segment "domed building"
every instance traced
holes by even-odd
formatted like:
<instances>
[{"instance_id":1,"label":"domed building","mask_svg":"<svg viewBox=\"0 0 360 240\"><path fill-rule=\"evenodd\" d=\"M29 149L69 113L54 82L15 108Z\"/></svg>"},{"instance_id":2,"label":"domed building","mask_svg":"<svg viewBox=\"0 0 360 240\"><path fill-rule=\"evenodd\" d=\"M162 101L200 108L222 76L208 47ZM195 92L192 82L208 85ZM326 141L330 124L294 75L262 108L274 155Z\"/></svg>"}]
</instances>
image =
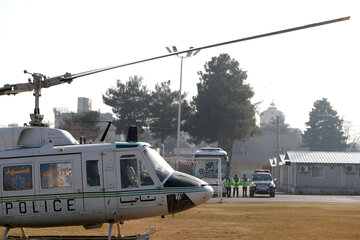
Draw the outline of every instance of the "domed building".
<instances>
[{"instance_id":1,"label":"domed building","mask_svg":"<svg viewBox=\"0 0 360 240\"><path fill-rule=\"evenodd\" d=\"M268 108L268 109L261 113L260 118L260 126L263 126L267 124L272 123L275 121L277 116L278 116L284 120L285 120L285 117L283 113L277 109L273 101Z\"/></svg>"},{"instance_id":2,"label":"domed building","mask_svg":"<svg viewBox=\"0 0 360 240\"><path fill-rule=\"evenodd\" d=\"M254 169L261 168L270 168L269 159L274 159L279 153L283 154L288 151L296 151L303 150L301 143L301 130L299 129L292 128L287 124L285 122L285 117L284 113L277 109L273 101L268 108L260 114L260 126L261 134L254 136L246 141L238 141L234 142L232 154L232 174L240 175L245 174L251 176ZM279 126L279 133L277 129L276 119L278 115L280 117Z\"/></svg>"}]
</instances>

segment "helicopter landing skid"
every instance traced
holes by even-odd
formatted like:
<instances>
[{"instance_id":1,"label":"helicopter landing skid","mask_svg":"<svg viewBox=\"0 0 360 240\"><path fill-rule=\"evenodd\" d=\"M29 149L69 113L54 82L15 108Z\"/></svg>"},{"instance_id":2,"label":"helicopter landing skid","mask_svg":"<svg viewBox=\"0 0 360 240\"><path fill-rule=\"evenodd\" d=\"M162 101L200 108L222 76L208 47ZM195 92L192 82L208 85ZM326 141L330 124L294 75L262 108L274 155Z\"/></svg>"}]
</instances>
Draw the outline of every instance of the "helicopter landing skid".
<instances>
[{"instance_id":1,"label":"helicopter landing skid","mask_svg":"<svg viewBox=\"0 0 360 240\"><path fill-rule=\"evenodd\" d=\"M116 236L111 236L111 233L112 227L110 223L109 230L109 236L91 236L81 235L83 236L77 235L73 236L69 235L61 236L62 235L57 235L31 236L27 236L23 234L23 236L17 236L7 235L10 229L7 229L7 231L5 231L3 236L3 240L8 239L32 239L37 240L35 239L44 240L146 240L150 239L150 235L158 231L158 229L156 228L146 228L146 231L143 233L135 235L125 236L121 235L119 229L119 225L118 228L118 235Z\"/></svg>"}]
</instances>

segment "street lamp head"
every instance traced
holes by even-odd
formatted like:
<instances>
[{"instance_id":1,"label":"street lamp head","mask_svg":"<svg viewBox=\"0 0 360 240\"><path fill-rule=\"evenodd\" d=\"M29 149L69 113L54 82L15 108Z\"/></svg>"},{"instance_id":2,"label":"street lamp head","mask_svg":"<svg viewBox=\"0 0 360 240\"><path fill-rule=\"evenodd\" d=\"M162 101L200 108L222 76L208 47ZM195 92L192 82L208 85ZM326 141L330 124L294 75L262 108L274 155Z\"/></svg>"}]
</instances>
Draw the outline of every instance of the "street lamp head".
<instances>
[{"instance_id":1,"label":"street lamp head","mask_svg":"<svg viewBox=\"0 0 360 240\"><path fill-rule=\"evenodd\" d=\"M199 49L195 51L190 51L184 52L186 51L181 51L182 54L186 53L186 55L181 55L183 56L178 55L178 57L182 58L186 58L197 55L200 51L200 49ZM168 47L166 47L167 51L171 54L179 52L178 51L176 46L172 46L172 49ZM189 47L190 50L194 48L194 47L190 46L192 47Z\"/></svg>"},{"instance_id":2,"label":"street lamp head","mask_svg":"<svg viewBox=\"0 0 360 240\"><path fill-rule=\"evenodd\" d=\"M200 49L196 51L195 51L193 55L193 56L197 55L200 51Z\"/></svg>"},{"instance_id":3,"label":"street lamp head","mask_svg":"<svg viewBox=\"0 0 360 240\"><path fill-rule=\"evenodd\" d=\"M191 57L193 52L194 51L188 51L186 57ZM195 47L190 46L189 49L193 49Z\"/></svg>"},{"instance_id":4,"label":"street lamp head","mask_svg":"<svg viewBox=\"0 0 360 240\"><path fill-rule=\"evenodd\" d=\"M171 54L172 52L169 47L166 47L167 51Z\"/></svg>"},{"instance_id":5,"label":"street lamp head","mask_svg":"<svg viewBox=\"0 0 360 240\"><path fill-rule=\"evenodd\" d=\"M193 51L188 51L186 57L190 57L192 55Z\"/></svg>"}]
</instances>

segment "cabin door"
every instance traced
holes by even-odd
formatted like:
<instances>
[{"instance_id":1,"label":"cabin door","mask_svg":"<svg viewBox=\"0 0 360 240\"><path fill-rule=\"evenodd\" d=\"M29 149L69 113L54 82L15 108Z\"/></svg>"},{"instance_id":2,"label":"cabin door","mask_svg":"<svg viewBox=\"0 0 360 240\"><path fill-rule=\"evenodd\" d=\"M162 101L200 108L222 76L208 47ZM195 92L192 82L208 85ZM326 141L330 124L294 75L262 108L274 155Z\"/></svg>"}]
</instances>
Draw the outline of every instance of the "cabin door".
<instances>
[{"instance_id":1,"label":"cabin door","mask_svg":"<svg viewBox=\"0 0 360 240\"><path fill-rule=\"evenodd\" d=\"M104 199L103 192L104 186L103 175L102 166L103 168L101 152L97 151L95 152L87 152L82 154L82 172L83 174L82 179L84 191L84 206L85 212L90 213L90 212L95 213L99 213L99 214L104 212Z\"/></svg>"},{"instance_id":2,"label":"cabin door","mask_svg":"<svg viewBox=\"0 0 360 240\"><path fill-rule=\"evenodd\" d=\"M36 157L36 169L38 172L36 175L37 178L36 183L38 184L36 188L38 192L40 201L38 201L39 207L39 212L45 215L50 215L54 214L57 215L63 213L80 213L84 211L84 205L82 193L82 189L81 164L81 154L65 154L61 155L56 155L40 157Z\"/></svg>"},{"instance_id":3,"label":"cabin door","mask_svg":"<svg viewBox=\"0 0 360 240\"><path fill-rule=\"evenodd\" d=\"M117 179L117 184L121 189L121 193L118 198L120 214L125 218L140 218L157 215L165 213L163 210L164 202L164 196L159 193L160 183L152 172L150 166L146 161L143 155L138 151L128 151L126 152L120 152L116 153L116 166L120 173Z\"/></svg>"},{"instance_id":4,"label":"cabin door","mask_svg":"<svg viewBox=\"0 0 360 240\"><path fill-rule=\"evenodd\" d=\"M104 201L106 217L110 219L116 216L118 208L117 196L116 175L115 160L115 156L114 151L110 150L107 150L102 152L103 167L104 197Z\"/></svg>"}]
</instances>

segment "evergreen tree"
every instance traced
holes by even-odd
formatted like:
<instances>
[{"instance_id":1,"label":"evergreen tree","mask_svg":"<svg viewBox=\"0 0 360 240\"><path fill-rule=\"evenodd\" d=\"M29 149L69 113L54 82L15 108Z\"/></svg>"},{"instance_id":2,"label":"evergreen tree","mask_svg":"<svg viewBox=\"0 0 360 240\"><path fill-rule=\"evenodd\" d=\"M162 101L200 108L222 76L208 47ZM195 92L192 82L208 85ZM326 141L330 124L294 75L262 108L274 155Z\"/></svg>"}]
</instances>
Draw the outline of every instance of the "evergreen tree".
<instances>
[{"instance_id":1,"label":"evergreen tree","mask_svg":"<svg viewBox=\"0 0 360 240\"><path fill-rule=\"evenodd\" d=\"M312 110L309 115L309 120L306 124L307 128L302 137L304 146L309 147L310 151L344 151L347 146L346 141L347 139L344 134L343 127L343 120L339 118L336 111L332 107L326 98L316 101Z\"/></svg>"},{"instance_id":2,"label":"evergreen tree","mask_svg":"<svg viewBox=\"0 0 360 240\"><path fill-rule=\"evenodd\" d=\"M103 95L103 100L105 104L111 106L114 114L116 115L117 119L114 123L117 129L117 134L127 134L128 126L136 126L140 134L144 132L144 128L148 126L149 113L148 106L150 98L150 94L146 87L142 85L143 78L139 76L133 76L135 77L130 77L128 81L124 84L118 79L116 88L111 88L106 91L105 95Z\"/></svg>"},{"instance_id":3,"label":"evergreen tree","mask_svg":"<svg viewBox=\"0 0 360 240\"><path fill-rule=\"evenodd\" d=\"M155 91L152 91L151 96L150 105L149 103L150 121L149 126L153 137L161 139L161 143L164 143L166 138L169 136L176 136L177 129L178 115L178 101L179 91L171 91L170 86L170 79L169 81L160 83L155 85ZM186 101L184 100L181 107L182 113L182 118L186 118L186 115L189 111L189 107ZM184 99L186 95L182 95L182 99Z\"/></svg>"},{"instance_id":4,"label":"evergreen tree","mask_svg":"<svg viewBox=\"0 0 360 240\"><path fill-rule=\"evenodd\" d=\"M186 129L192 137L195 142L205 141L209 143L215 142L228 153L230 161L229 168L231 167L232 147L235 140L239 140L243 141L258 133L255 118L255 105L251 103L251 99L254 93L250 85L244 83L247 77L247 73L239 68L239 63L227 54L221 54L205 64L205 73L199 71L200 81L197 85L198 95L193 98L192 105L193 115L186 123ZM229 175L228 168L226 174Z\"/></svg>"},{"instance_id":5,"label":"evergreen tree","mask_svg":"<svg viewBox=\"0 0 360 240\"><path fill-rule=\"evenodd\" d=\"M85 138L87 142L91 141L95 141L96 138L100 136L101 131L100 127L98 125L100 114L99 112L93 111L89 111L87 112L75 113L71 113L72 115L71 117L63 119L60 125L60 129L63 129L71 133L74 138L79 140L81 138L79 137Z\"/></svg>"}]
</instances>

